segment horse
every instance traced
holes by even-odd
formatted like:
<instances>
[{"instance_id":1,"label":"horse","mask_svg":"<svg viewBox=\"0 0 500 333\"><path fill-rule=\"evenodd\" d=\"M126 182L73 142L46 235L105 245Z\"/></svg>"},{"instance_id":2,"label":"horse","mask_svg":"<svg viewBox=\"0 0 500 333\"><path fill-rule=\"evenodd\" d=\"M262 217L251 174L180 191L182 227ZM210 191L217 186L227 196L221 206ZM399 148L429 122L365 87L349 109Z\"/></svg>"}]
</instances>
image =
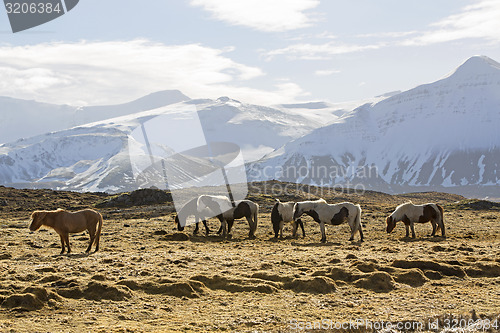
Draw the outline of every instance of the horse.
<instances>
[{"instance_id":1,"label":"horse","mask_svg":"<svg viewBox=\"0 0 500 333\"><path fill-rule=\"evenodd\" d=\"M291 201L282 203L279 199L276 199L276 202L271 212L271 220L275 236L274 238L278 238L278 234L283 239L283 231L284 223L293 222L293 236L295 237L297 227L293 218L293 210L295 203ZM301 227L304 238L305 236L305 232L303 224L301 219L298 219L297 222Z\"/></svg>"},{"instance_id":2,"label":"horse","mask_svg":"<svg viewBox=\"0 0 500 333\"><path fill-rule=\"evenodd\" d=\"M175 217L174 221L177 226L177 231L183 231L186 225L186 221L188 217L194 215L196 223L196 226L193 232L193 236L197 234L199 230L199 220L201 220L205 227L206 236L209 236L210 230L207 224L206 217L210 217L216 215L208 209L204 211L198 212L198 197L192 199L183 206L179 211ZM219 234L222 230L220 228L218 232Z\"/></svg>"},{"instance_id":3,"label":"horse","mask_svg":"<svg viewBox=\"0 0 500 333\"><path fill-rule=\"evenodd\" d=\"M349 202L345 202L337 204L329 204L323 199L312 201L297 202L294 207L294 220L296 221L304 214L311 216L315 221L319 223L322 235L321 242L325 244L326 240L325 224L340 225L345 221L349 224L351 231L350 241L354 240L354 235L356 231L359 231L361 242L364 238L361 223L361 206Z\"/></svg>"},{"instance_id":4,"label":"horse","mask_svg":"<svg viewBox=\"0 0 500 333\"><path fill-rule=\"evenodd\" d=\"M415 205L410 201L398 206L391 215L387 217L386 221L387 227L386 231L390 234L395 227L397 221L401 221L405 224L406 230L406 237L409 237L409 230L411 227L412 238L416 237L414 229L414 223L420 223L431 222L433 230L432 231L431 236L436 236L436 233L440 228L442 237L445 237L444 212L442 207L434 203L430 203L419 205Z\"/></svg>"},{"instance_id":5,"label":"horse","mask_svg":"<svg viewBox=\"0 0 500 333\"><path fill-rule=\"evenodd\" d=\"M30 231L36 231L43 225L54 229L60 236L62 250L61 250L60 254L65 253L65 245L67 248L68 255L71 251L69 241L69 233L78 233L87 230L90 236L90 241L85 253L90 252L92 246L95 242L95 252L99 251L99 243L103 220L102 215L98 212L91 209L87 209L71 212L62 209L58 209L54 211L48 211L44 210L38 211L34 211L31 216L32 221L29 227Z\"/></svg>"},{"instance_id":6,"label":"horse","mask_svg":"<svg viewBox=\"0 0 500 333\"><path fill-rule=\"evenodd\" d=\"M226 196L218 196L202 195L198 197L197 206L199 211L207 208L216 213L221 223L221 230L223 238L226 238L231 231L235 219L240 219L244 217L246 218L249 225L249 238L254 238L258 221L259 205L249 200L238 200L233 203Z\"/></svg>"}]
</instances>

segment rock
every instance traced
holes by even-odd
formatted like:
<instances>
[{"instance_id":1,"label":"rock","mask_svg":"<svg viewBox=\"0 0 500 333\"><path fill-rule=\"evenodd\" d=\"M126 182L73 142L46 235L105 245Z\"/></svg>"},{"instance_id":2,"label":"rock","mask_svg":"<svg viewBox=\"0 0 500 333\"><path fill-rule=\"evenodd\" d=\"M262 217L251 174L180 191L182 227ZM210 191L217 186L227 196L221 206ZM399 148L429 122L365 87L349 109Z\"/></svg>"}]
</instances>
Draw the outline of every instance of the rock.
<instances>
[{"instance_id":1,"label":"rock","mask_svg":"<svg viewBox=\"0 0 500 333\"><path fill-rule=\"evenodd\" d=\"M146 205L160 204L170 202L172 202L172 197L170 193L162 190L156 189L140 189L128 193L124 193L118 196L109 199L100 203L96 204L96 208L117 207L128 207Z\"/></svg>"},{"instance_id":2,"label":"rock","mask_svg":"<svg viewBox=\"0 0 500 333\"><path fill-rule=\"evenodd\" d=\"M393 280L392 276L385 272L377 272L373 273L367 274L362 278L354 282L354 285L359 288L370 290L380 293L386 292L390 292L396 288L394 278Z\"/></svg>"},{"instance_id":3,"label":"rock","mask_svg":"<svg viewBox=\"0 0 500 333\"><path fill-rule=\"evenodd\" d=\"M334 292L337 288L335 281L327 277L321 276L315 276L317 277L298 278L288 283L285 283L284 288L286 289L290 289L296 292L312 293L317 294L326 294Z\"/></svg>"},{"instance_id":4,"label":"rock","mask_svg":"<svg viewBox=\"0 0 500 333\"><path fill-rule=\"evenodd\" d=\"M428 280L424 274L420 269L410 269L396 276L395 279L397 282L402 283L409 285L413 287L419 287L426 283Z\"/></svg>"}]
</instances>

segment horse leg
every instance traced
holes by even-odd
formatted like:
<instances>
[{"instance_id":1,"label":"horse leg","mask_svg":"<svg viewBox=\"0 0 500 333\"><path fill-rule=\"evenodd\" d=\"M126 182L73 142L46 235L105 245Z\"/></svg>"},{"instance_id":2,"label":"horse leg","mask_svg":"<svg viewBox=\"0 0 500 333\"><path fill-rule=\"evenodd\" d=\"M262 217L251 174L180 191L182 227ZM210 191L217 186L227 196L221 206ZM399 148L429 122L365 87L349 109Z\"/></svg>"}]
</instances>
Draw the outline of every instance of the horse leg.
<instances>
[{"instance_id":1,"label":"horse leg","mask_svg":"<svg viewBox=\"0 0 500 333\"><path fill-rule=\"evenodd\" d=\"M414 228L414 223L412 222L411 221L410 226L412 234L412 238L416 238L416 236Z\"/></svg>"},{"instance_id":2,"label":"horse leg","mask_svg":"<svg viewBox=\"0 0 500 333\"><path fill-rule=\"evenodd\" d=\"M433 220L431 220L432 227L433 229L431 235L431 236L435 236L435 234L437 230L437 223Z\"/></svg>"},{"instance_id":3,"label":"horse leg","mask_svg":"<svg viewBox=\"0 0 500 333\"><path fill-rule=\"evenodd\" d=\"M349 241L353 241L354 239L354 235L357 230L356 231L356 227L355 225L353 226L350 225L351 231L351 235Z\"/></svg>"},{"instance_id":4,"label":"horse leg","mask_svg":"<svg viewBox=\"0 0 500 333\"><path fill-rule=\"evenodd\" d=\"M445 235L445 229L444 222L442 219L438 221L438 225L441 230L442 236L443 238L447 237Z\"/></svg>"},{"instance_id":5,"label":"horse leg","mask_svg":"<svg viewBox=\"0 0 500 333\"><path fill-rule=\"evenodd\" d=\"M205 219L203 220L202 221L203 225L204 223L205 228L206 236L208 236L210 232L210 230L207 223L206 219Z\"/></svg>"},{"instance_id":6,"label":"horse leg","mask_svg":"<svg viewBox=\"0 0 500 333\"><path fill-rule=\"evenodd\" d=\"M297 233L298 225L297 221L294 220L292 223L292 237L294 238L298 237L296 235Z\"/></svg>"},{"instance_id":7,"label":"horse leg","mask_svg":"<svg viewBox=\"0 0 500 333\"><path fill-rule=\"evenodd\" d=\"M323 243L326 243L326 237L325 224L322 222L320 222L320 228L322 236L321 240L319 240Z\"/></svg>"},{"instance_id":8,"label":"horse leg","mask_svg":"<svg viewBox=\"0 0 500 333\"><path fill-rule=\"evenodd\" d=\"M62 234L59 234L61 242L61 246L62 250L61 250L60 254L63 254L65 251L65 243L64 238Z\"/></svg>"},{"instance_id":9,"label":"horse leg","mask_svg":"<svg viewBox=\"0 0 500 333\"><path fill-rule=\"evenodd\" d=\"M409 238L409 224L405 224L406 232L406 233L405 237L408 238Z\"/></svg>"},{"instance_id":10,"label":"horse leg","mask_svg":"<svg viewBox=\"0 0 500 333\"><path fill-rule=\"evenodd\" d=\"M363 231L362 230L361 226L359 227L360 241L363 241L364 239Z\"/></svg>"},{"instance_id":11,"label":"horse leg","mask_svg":"<svg viewBox=\"0 0 500 333\"><path fill-rule=\"evenodd\" d=\"M85 252L88 253L91 251L91 248L93 244L95 239L96 233L95 227L93 228L89 228L88 230L90 238L89 244Z\"/></svg>"},{"instance_id":12,"label":"horse leg","mask_svg":"<svg viewBox=\"0 0 500 333\"><path fill-rule=\"evenodd\" d=\"M298 219L297 222L298 224L301 228L303 234L303 238L305 238L305 231L303 221L300 219Z\"/></svg>"},{"instance_id":13,"label":"horse leg","mask_svg":"<svg viewBox=\"0 0 500 333\"><path fill-rule=\"evenodd\" d=\"M232 227L234 223L234 220L233 219L229 219L227 222L227 233L230 234L231 232Z\"/></svg>"},{"instance_id":14,"label":"horse leg","mask_svg":"<svg viewBox=\"0 0 500 333\"><path fill-rule=\"evenodd\" d=\"M199 229L199 222L196 222L195 224L195 228L193 232L193 235L196 235L198 233Z\"/></svg>"},{"instance_id":15,"label":"horse leg","mask_svg":"<svg viewBox=\"0 0 500 333\"><path fill-rule=\"evenodd\" d=\"M69 233L64 233L63 235L65 243L66 243L68 251L67 250L68 255L71 251L69 241Z\"/></svg>"},{"instance_id":16,"label":"horse leg","mask_svg":"<svg viewBox=\"0 0 500 333\"><path fill-rule=\"evenodd\" d=\"M220 228L222 233L222 237L225 239L227 236L227 223L225 219L224 218L221 222L221 226Z\"/></svg>"},{"instance_id":17,"label":"horse leg","mask_svg":"<svg viewBox=\"0 0 500 333\"><path fill-rule=\"evenodd\" d=\"M254 233L255 235L255 230L256 228L254 227L255 225L251 217L246 217L247 221L249 225L249 233L248 237L251 238L255 238Z\"/></svg>"}]
</instances>

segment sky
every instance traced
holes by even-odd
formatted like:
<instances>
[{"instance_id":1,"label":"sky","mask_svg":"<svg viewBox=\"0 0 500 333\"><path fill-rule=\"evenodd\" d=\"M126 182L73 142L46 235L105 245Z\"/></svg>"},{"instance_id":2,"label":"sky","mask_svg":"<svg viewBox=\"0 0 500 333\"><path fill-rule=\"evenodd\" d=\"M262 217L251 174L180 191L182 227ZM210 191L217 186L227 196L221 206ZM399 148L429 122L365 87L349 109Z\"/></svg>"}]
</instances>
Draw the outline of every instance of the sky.
<instances>
[{"instance_id":1,"label":"sky","mask_svg":"<svg viewBox=\"0 0 500 333\"><path fill-rule=\"evenodd\" d=\"M0 95L51 103L77 105L99 105L123 103L160 90L177 89L192 98L215 98L226 96L248 103L267 105L320 101L335 103L361 100L435 81L450 73L472 55L486 55L500 62L500 0L355 0L349 1L321 0L81 0L73 10L46 24L15 34L11 31L5 8L0 8Z\"/></svg>"}]
</instances>

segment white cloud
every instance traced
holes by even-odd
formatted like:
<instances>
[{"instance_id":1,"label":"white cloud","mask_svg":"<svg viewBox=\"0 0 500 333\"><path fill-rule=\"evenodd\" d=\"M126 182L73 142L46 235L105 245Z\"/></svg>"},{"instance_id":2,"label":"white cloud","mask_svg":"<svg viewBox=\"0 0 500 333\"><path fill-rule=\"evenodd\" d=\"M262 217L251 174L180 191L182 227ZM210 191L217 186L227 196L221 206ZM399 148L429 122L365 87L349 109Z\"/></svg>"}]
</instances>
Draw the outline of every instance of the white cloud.
<instances>
[{"instance_id":1,"label":"white cloud","mask_svg":"<svg viewBox=\"0 0 500 333\"><path fill-rule=\"evenodd\" d=\"M478 0L475 4L464 7L460 13L448 17L431 25L434 28L415 38L404 41L403 45L424 45L451 41L470 38L483 39L496 42L500 41L500 2L497 0Z\"/></svg>"},{"instance_id":2,"label":"white cloud","mask_svg":"<svg viewBox=\"0 0 500 333\"><path fill-rule=\"evenodd\" d=\"M340 70L332 69L326 69L324 70L316 70L314 74L317 76L328 76L342 72Z\"/></svg>"},{"instance_id":3,"label":"white cloud","mask_svg":"<svg viewBox=\"0 0 500 333\"><path fill-rule=\"evenodd\" d=\"M190 0L191 5L201 7L212 14L214 18L228 23L232 25L237 25L249 27L257 30L269 32L278 32L292 30L306 27L311 25L311 18L304 12L314 8L319 5L320 0L249 0L245 1L229 0Z\"/></svg>"},{"instance_id":4,"label":"white cloud","mask_svg":"<svg viewBox=\"0 0 500 333\"><path fill-rule=\"evenodd\" d=\"M191 98L215 98L224 95L254 103L273 104L293 100L304 92L297 86L293 89L277 85L274 90L261 90L245 87L244 82L265 75L261 69L241 64L230 59L224 53L232 48L220 50L195 44L169 46L144 40L132 41L61 43L48 43L26 46L0 46L0 95L18 98L33 99L46 102L88 105L96 105L122 103L156 91L168 89L179 89Z\"/></svg>"},{"instance_id":5,"label":"white cloud","mask_svg":"<svg viewBox=\"0 0 500 333\"><path fill-rule=\"evenodd\" d=\"M335 42L326 42L328 43L316 44L304 43L294 44L284 48L269 51L265 53L265 55L269 61L276 56L282 56L284 55L291 59L314 60L324 60L328 59L332 56L342 54L357 52L373 49L377 49L381 47L381 45L364 45L346 44Z\"/></svg>"},{"instance_id":6,"label":"white cloud","mask_svg":"<svg viewBox=\"0 0 500 333\"><path fill-rule=\"evenodd\" d=\"M363 41L348 43L341 42L338 37L325 31L320 35L300 35L294 38L295 41L310 40L316 38L330 38L328 41L315 43L307 42L301 43L297 42L286 47L267 51L260 51L267 61L279 56L284 56L290 59L313 60L326 60L335 55L352 53L394 46L420 46L466 39L473 39L496 43L500 42L500 0L475 0L475 4L461 8L459 13L447 17L430 25L428 29L420 30L359 34L352 37L361 39L367 38L371 41L367 43ZM328 71L316 71L315 75L331 75Z\"/></svg>"}]
</instances>

